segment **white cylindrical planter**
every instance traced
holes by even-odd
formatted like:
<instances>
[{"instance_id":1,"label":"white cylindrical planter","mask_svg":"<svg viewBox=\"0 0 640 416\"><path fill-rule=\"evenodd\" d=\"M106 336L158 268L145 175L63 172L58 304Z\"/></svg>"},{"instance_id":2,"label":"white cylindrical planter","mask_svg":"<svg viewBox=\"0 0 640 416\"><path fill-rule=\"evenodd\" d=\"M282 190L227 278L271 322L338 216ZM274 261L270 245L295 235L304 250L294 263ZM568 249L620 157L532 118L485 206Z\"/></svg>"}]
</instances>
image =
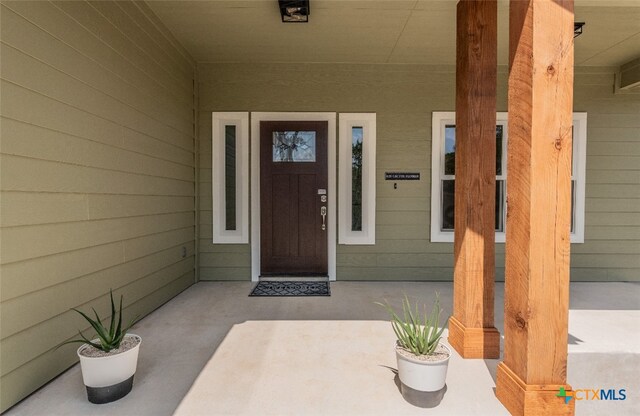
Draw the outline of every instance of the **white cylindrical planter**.
<instances>
[{"instance_id":1,"label":"white cylindrical planter","mask_svg":"<svg viewBox=\"0 0 640 416\"><path fill-rule=\"evenodd\" d=\"M401 382L406 386L412 389L425 392L432 392L441 390L445 386L447 370L451 352L447 346L440 344L446 349L449 354L446 359L435 361L424 361L411 358L401 354L396 350L398 373Z\"/></svg>"},{"instance_id":2,"label":"white cylindrical planter","mask_svg":"<svg viewBox=\"0 0 640 416\"><path fill-rule=\"evenodd\" d=\"M124 352L113 355L101 357L88 357L81 354L82 350L89 346L86 344L82 345L77 351L80 361L83 379L85 385L87 389L88 401L99 404L112 402L125 396L132 390L134 375L136 371L139 349L142 341L140 336L133 334L128 334L124 337L135 338L139 341L134 347Z\"/></svg>"}]
</instances>

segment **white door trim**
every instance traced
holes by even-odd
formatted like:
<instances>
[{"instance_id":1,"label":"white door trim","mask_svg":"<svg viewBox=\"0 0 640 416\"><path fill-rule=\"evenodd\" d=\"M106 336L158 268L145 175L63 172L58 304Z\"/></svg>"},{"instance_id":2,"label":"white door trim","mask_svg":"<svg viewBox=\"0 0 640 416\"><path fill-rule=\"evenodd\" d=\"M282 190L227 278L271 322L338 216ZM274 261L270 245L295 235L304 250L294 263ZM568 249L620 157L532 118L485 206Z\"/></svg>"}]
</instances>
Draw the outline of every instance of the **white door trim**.
<instances>
[{"instance_id":1,"label":"white door trim","mask_svg":"<svg viewBox=\"0 0 640 416\"><path fill-rule=\"evenodd\" d=\"M336 281L336 226L337 222L336 199L337 194L336 189L336 113L332 112L251 112L251 119L251 281L258 281L260 273L260 162L260 121L328 121L327 137L328 143L328 211L327 222L328 244L328 270L329 280Z\"/></svg>"}]
</instances>

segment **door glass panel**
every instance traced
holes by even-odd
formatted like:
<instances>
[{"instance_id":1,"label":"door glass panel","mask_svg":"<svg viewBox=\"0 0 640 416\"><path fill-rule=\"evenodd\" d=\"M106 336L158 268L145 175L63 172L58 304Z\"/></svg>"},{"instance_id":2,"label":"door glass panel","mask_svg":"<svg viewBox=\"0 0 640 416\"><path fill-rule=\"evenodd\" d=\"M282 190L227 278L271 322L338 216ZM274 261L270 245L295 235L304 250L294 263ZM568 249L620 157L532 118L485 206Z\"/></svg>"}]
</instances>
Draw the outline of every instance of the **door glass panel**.
<instances>
[{"instance_id":1,"label":"door glass panel","mask_svg":"<svg viewBox=\"0 0 640 416\"><path fill-rule=\"evenodd\" d=\"M444 171L445 175L455 175L455 125L445 125L445 148Z\"/></svg>"},{"instance_id":2,"label":"door glass panel","mask_svg":"<svg viewBox=\"0 0 640 416\"><path fill-rule=\"evenodd\" d=\"M273 162L316 162L316 131L277 131L273 133Z\"/></svg>"},{"instance_id":3,"label":"door glass panel","mask_svg":"<svg viewBox=\"0 0 640 416\"><path fill-rule=\"evenodd\" d=\"M351 225L352 231L362 231L362 166L363 144L363 127L352 127L352 223Z\"/></svg>"},{"instance_id":4,"label":"door glass panel","mask_svg":"<svg viewBox=\"0 0 640 416\"><path fill-rule=\"evenodd\" d=\"M227 125L225 128L225 219L225 229L230 231L232 230L236 230L236 125Z\"/></svg>"}]
</instances>

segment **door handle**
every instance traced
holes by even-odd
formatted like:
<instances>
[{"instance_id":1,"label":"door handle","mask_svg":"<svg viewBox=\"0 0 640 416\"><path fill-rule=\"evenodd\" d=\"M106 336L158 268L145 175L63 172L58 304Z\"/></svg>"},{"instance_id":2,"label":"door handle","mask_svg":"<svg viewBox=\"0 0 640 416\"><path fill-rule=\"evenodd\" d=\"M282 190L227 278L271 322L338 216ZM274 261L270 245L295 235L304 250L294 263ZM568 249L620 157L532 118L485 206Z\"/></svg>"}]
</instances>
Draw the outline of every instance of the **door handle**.
<instances>
[{"instance_id":1,"label":"door handle","mask_svg":"<svg viewBox=\"0 0 640 416\"><path fill-rule=\"evenodd\" d=\"M326 230L326 220L327 210L326 206L322 206L320 212L320 213L322 217L322 229L323 231Z\"/></svg>"}]
</instances>

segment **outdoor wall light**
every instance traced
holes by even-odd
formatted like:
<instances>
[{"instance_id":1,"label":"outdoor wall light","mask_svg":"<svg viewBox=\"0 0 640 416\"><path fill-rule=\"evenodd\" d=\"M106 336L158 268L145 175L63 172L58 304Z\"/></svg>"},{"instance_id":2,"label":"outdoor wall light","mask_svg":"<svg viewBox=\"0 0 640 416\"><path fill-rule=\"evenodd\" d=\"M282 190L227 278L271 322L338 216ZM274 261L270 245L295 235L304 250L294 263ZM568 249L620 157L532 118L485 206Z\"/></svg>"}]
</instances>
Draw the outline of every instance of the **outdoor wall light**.
<instances>
[{"instance_id":1,"label":"outdoor wall light","mask_svg":"<svg viewBox=\"0 0 640 416\"><path fill-rule=\"evenodd\" d=\"M583 27L585 24L585 22L574 22L574 39L583 33Z\"/></svg>"},{"instance_id":2,"label":"outdoor wall light","mask_svg":"<svg viewBox=\"0 0 640 416\"><path fill-rule=\"evenodd\" d=\"M308 21L309 16L310 12L309 4L309 0L278 0L280 12L282 18L282 22L303 23Z\"/></svg>"}]
</instances>

